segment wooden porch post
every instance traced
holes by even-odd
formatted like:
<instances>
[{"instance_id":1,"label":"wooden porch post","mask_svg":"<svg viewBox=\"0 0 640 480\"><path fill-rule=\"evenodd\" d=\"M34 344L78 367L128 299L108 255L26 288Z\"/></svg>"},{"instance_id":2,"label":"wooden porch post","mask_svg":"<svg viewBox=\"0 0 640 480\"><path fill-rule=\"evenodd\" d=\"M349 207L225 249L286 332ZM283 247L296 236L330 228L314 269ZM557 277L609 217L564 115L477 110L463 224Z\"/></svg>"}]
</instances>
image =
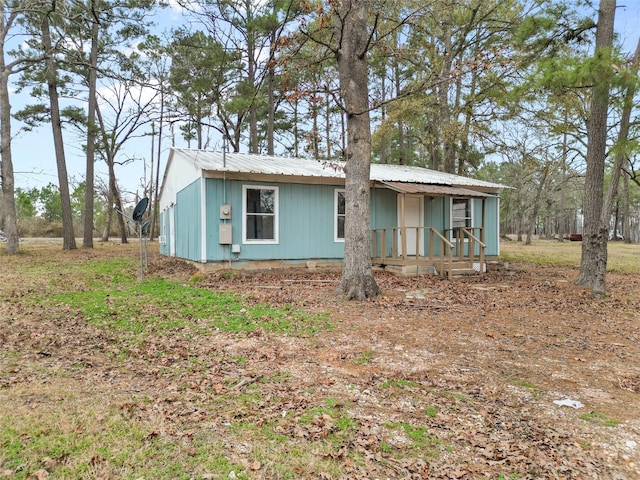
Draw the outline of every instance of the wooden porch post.
<instances>
[{"instance_id":1,"label":"wooden porch post","mask_svg":"<svg viewBox=\"0 0 640 480\"><path fill-rule=\"evenodd\" d=\"M482 212L481 225L480 240L483 244L487 244L485 242L485 232L486 210L486 198L482 197Z\"/></svg>"},{"instance_id":2,"label":"wooden porch post","mask_svg":"<svg viewBox=\"0 0 640 480\"><path fill-rule=\"evenodd\" d=\"M401 236L402 258L405 259L407 258L407 251L406 232L405 225L406 227L405 218L405 202L406 194L402 192L401 196L400 207L400 224L401 230L400 228Z\"/></svg>"}]
</instances>

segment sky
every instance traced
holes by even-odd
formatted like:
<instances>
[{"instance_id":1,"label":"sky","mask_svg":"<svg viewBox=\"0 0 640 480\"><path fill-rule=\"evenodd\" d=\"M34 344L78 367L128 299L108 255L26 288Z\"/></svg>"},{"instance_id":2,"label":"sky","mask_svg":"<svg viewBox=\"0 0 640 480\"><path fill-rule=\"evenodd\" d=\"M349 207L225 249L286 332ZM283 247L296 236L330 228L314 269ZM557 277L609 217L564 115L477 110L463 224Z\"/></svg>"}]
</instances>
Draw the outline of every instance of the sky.
<instances>
[{"instance_id":1,"label":"sky","mask_svg":"<svg viewBox=\"0 0 640 480\"><path fill-rule=\"evenodd\" d=\"M30 132L18 132L18 125L14 126L12 148L16 187L27 189L34 187L39 188L51 182L57 185L58 179L50 125L44 125ZM150 175L151 136L129 143L123 158L146 159L146 168L141 160L137 160L126 166L117 166L116 171L126 201L135 203L136 193L142 194L142 184L146 175ZM624 45L625 50L630 53L634 53L640 34L640 0L618 0L618 8L616 12L616 31ZM83 140L77 133L67 130L65 134L67 168L69 177L77 182L83 180L85 169L85 156L81 147ZM165 28L183 23L184 19L177 8L163 12L163 23ZM11 97L12 111L17 111L30 101L28 93ZM101 160L95 165L96 176L108 180L106 166ZM165 139L161 159L161 178L171 142ZM178 133L175 139L176 146L187 146ZM220 150L221 146L214 143L213 148Z\"/></svg>"}]
</instances>

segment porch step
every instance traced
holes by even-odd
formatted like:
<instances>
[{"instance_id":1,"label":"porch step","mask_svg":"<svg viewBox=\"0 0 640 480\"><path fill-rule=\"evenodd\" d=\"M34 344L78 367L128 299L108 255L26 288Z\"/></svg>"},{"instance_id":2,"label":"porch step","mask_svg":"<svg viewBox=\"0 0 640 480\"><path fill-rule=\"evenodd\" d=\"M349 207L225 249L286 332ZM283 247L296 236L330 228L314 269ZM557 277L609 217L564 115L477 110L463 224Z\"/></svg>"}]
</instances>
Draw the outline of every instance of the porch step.
<instances>
[{"instance_id":1,"label":"porch step","mask_svg":"<svg viewBox=\"0 0 640 480\"><path fill-rule=\"evenodd\" d=\"M454 277L466 276L471 275L479 275L479 267L477 270L471 263L467 262L456 262L449 265L444 265L442 266L444 274L449 278Z\"/></svg>"},{"instance_id":2,"label":"porch step","mask_svg":"<svg viewBox=\"0 0 640 480\"><path fill-rule=\"evenodd\" d=\"M450 269L445 269L445 272L448 277L464 276L469 275L476 275L479 273L472 268L448 268Z\"/></svg>"}]
</instances>

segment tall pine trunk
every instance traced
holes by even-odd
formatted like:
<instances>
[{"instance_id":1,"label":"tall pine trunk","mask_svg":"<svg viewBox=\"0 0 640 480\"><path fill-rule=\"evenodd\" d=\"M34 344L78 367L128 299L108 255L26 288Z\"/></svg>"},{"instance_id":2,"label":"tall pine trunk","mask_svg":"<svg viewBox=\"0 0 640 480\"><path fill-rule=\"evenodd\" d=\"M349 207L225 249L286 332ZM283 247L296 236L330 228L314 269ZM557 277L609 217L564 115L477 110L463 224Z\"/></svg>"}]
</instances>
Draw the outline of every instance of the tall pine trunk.
<instances>
[{"instance_id":1,"label":"tall pine trunk","mask_svg":"<svg viewBox=\"0 0 640 480\"><path fill-rule=\"evenodd\" d=\"M47 14L43 15L42 32L42 40L44 49L47 53L46 64L46 77L50 107L51 123L54 142L54 146L59 184L59 189L61 201L62 221L63 250L77 249L76 245L74 231L68 178L62 132L62 125L60 113L57 74L53 57L53 51L52 42L50 34L50 27Z\"/></svg>"},{"instance_id":2,"label":"tall pine trunk","mask_svg":"<svg viewBox=\"0 0 640 480\"><path fill-rule=\"evenodd\" d=\"M336 36L339 40L339 48L337 54L340 88L347 120L347 141L345 209L345 246L342 276L338 289L347 299L362 300L379 295L380 292L372 272L370 237L370 175L371 141L369 106L367 51L369 37L367 30L367 0L344 0L338 8L335 18Z\"/></svg>"},{"instance_id":3,"label":"tall pine trunk","mask_svg":"<svg viewBox=\"0 0 640 480\"><path fill-rule=\"evenodd\" d=\"M607 129L607 116L609 103L611 66L609 61L613 42L614 22L616 0L600 0L594 59L594 65L597 81L592 89L591 106L587 123L587 149L584 206L584 225L580 274L577 283L592 288L593 297L603 297L606 292L605 279L607 260L608 225L603 225L602 219Z\"/></svg>"},{"instance_id":4,"label":"tall pine trunk","mask_svg":"<svg viewBox=\"0 0 640 480\"><path fill-rule=\"evenodd\" d=\"M8 86L10 70L5 63L5 55L4 46L10 23L5 15L5 9L1 8L0 14L0 59L0 157L2 192L2 202L4 218L4 231L7 238L6 254L16 254L20 252L17 224L17 216L15 200L14 174L11 145L11 125L10 100Z\"/></svg>"},{"instance_id":5,"label":"tall pine trunk","mask_svg":"<svg viewBox=\"0 0 640 480\"><path fill-rule=\"evenodd\" d=\"M94 198L94 174L96 129L95 122L97 78L98 46L99 25L97 16L98 0L92 0L90 8L92 15L91 44L90 61L88 79L88 109L86 159L85 192L83 234L83 246L89 248L93 248Z\"/></svg>"}]
</instances>

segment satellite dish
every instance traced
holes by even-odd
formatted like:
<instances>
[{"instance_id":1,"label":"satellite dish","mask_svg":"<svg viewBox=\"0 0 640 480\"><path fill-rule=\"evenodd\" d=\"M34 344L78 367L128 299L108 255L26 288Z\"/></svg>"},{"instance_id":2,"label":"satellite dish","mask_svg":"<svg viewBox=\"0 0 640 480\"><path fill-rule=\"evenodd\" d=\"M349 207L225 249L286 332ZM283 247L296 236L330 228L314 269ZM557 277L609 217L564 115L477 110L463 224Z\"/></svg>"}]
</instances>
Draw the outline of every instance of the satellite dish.
<instances>
[{"instance_id":1,"label":"satellite dish","mask_svg":"<svg viewBox=\"0 0 640 480\"><path fill-rule=\"evenodd\" d=\"M146 221L142 224L141 229L141 233L143 236L147 236L149 232L149 228L151 224L151 222L150 221Z\"/></svg>"},{"instance_id":2,"label":"satellite dish","mask_svg":"<svg viewBox=\"0 0 640 480\"><path fill-rule=\"evenodd\" d=\"M148 198L145 197L140 200L136 206L133 211L132 217L135 222L139 222L141 221L148 204Z\"/></svg>"}]
</instances>

